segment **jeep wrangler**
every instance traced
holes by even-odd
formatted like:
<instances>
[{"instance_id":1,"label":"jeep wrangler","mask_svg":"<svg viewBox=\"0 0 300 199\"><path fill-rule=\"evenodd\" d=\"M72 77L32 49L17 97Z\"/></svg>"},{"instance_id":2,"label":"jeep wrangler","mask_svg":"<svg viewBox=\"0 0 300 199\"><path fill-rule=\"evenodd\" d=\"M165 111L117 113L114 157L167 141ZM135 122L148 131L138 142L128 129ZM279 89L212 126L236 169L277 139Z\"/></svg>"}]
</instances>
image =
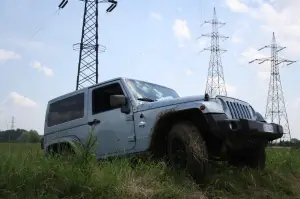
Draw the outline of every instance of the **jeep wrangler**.
<instances>
[{"instance_id":1,"label":"jeep wrangler","mask_svg":"<svg viewBox=\"0 0 300 199\"><path fill-rule=\"evenodd\" d=\"M155 157L162 158L167 157L169 163L176 168L184 168L197 180L203 179L207 173L208 164L210 160L219 160L226 161L232 165L264 169L266 158L265 149L268 142L283 137L283 129L281 125L266 122L261 115L248 102L225 96L217 96L211 99L207 94L198 96L180 97L173 89L147 82L128 78L116 78L66 94L49 101L46 113L44 135L42 142L42 148L46 154L50 151L58 153L61 145L67 146L68 150L76 151L76 142L83 143L89 135L90 129L94 128L92 135L96 138L98 143L95 149L95 154L99 160L108 157L149 152Z\"/></svg>"}]
</instances>

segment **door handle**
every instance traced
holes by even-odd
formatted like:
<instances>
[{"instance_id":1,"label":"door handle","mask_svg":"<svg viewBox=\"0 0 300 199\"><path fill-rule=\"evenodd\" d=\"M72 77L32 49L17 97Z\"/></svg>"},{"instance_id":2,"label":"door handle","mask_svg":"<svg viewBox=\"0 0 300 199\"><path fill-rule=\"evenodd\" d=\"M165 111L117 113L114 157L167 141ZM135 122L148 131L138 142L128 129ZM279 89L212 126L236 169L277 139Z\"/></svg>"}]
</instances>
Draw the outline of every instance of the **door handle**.
<instances>
[{"instance_id":1,"label":"door handle","mask_svg":"<svg viewBox=\"0 0 300 199\"><path fill-rule=\"evenodd\" d=\"M146 123L147 122L142 121L137 125L142 128L145 127Z\"/></svg>"},{"instance_id":2,"label":"door handle","mask_svg":"<svg viewBox=\"0 0 300 199\"><path fill-rule=\"evenodd\" d=\"M100 120L96 119L92 120L94 121L89 121L88 124L89 126L96 125L100 123Z\"/></svg>"}]
</instances>

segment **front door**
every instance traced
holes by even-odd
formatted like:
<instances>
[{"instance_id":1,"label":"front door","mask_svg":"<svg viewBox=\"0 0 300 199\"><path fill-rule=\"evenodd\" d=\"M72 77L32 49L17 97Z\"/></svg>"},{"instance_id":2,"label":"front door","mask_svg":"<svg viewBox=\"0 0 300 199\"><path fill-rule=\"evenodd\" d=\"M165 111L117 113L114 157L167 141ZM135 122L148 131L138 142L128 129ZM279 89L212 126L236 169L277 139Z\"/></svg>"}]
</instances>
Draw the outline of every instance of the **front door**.
<instances>
[{"instance_id":1,"label":"front door","mask_svg":"<svg viewBox=\"0 0 300 199\"><path fill-rule=\"evenodd\" d=\"M110 105L110 95L127 95L120 81L116 81L97 86L89 89L89 97L90 101L89 106L89 121L98 121L98 124L96 124L93 134L97 139L98 144L96 148L96 152L97 156L110 155L119 152L123 152L134 148L135 144L135 140L133 138L135 137L133 115L132 111L128 114L122 113L120 108L112 108Z\"/></svg>"}]
</instances>

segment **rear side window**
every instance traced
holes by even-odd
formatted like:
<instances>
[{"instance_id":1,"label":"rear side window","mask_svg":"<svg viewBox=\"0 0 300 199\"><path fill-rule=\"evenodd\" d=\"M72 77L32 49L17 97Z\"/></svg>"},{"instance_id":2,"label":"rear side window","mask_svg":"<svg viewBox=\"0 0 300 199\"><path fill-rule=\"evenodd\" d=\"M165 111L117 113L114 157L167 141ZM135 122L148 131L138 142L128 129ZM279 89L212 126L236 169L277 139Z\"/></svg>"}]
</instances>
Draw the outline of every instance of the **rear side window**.
<instances>
[{"instance_id":1,"label":"rear side window","mask_svg":"<svg viewBox=\"0 0 300 199\"><path fill-rule=\"evenodd\" d=\"M48 115L47 123L48 127L49 127L63 123L77 119L82 118L84 115L84 93L80 93L80 94L75 95L56 102L52 103L49 108Z\"/></svg>"}]
</instances>

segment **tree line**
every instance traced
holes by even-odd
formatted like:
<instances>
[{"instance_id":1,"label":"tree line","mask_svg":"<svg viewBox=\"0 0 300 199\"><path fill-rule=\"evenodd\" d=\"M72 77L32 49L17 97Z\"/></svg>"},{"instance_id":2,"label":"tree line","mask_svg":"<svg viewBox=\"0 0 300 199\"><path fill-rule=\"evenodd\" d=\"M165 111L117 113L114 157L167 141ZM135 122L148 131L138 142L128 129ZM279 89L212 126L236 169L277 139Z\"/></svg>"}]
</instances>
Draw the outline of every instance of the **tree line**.
<instances>
[{"instance_id":1,"label":"tree line","mask_svg":"<svg viewBox=\"0 0 300 199\"><path fill-rule=\"evenodd\" d=\"M295 138L293 138L289 141L281 141L277 142L269 143L270 146L278 146L287 147L300 148L300 140Z\"/></svg>"},{"instance_id":2,"label":"tree line","mask_svg":"<svg viewBox=\"0 0 300 199\"><path fill-rule=\"evenodd\" d=\"M14 129L10 130L0 131L0 142L21 142L36 143L40 142L41 137L36 130L15 129Z\"/></svg>"}]
</instances>

